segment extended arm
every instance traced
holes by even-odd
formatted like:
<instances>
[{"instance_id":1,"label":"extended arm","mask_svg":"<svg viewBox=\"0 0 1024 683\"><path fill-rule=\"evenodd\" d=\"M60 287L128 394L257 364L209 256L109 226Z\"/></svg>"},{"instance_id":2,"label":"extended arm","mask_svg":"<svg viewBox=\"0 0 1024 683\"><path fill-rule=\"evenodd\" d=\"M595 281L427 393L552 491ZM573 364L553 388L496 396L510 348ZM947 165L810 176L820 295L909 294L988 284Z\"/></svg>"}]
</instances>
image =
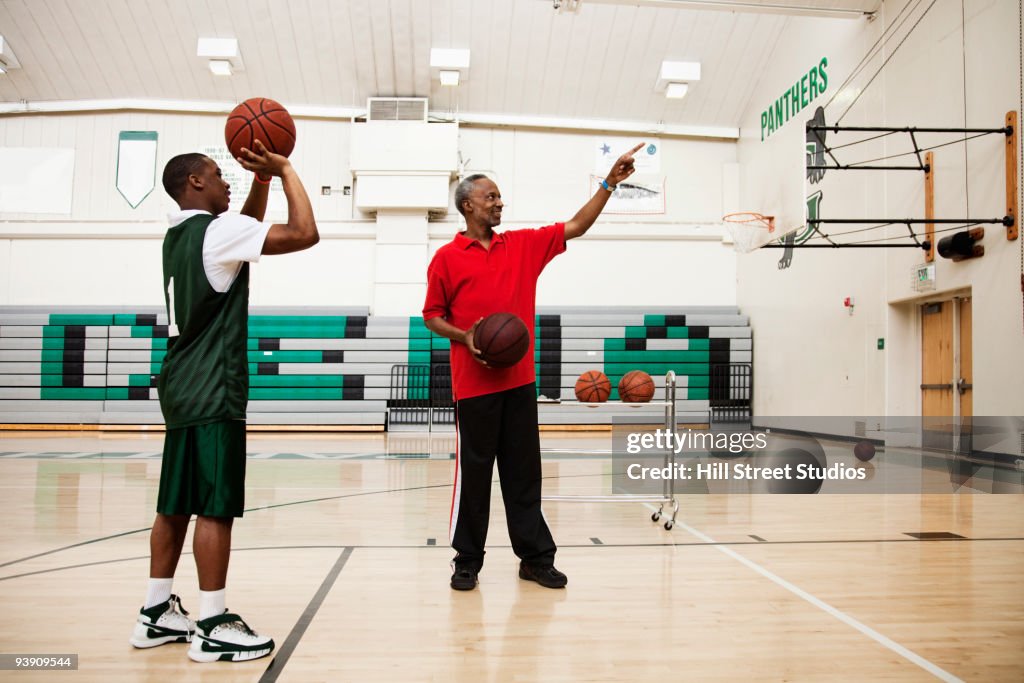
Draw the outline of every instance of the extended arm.
<instances>
[{"instance_id":1,"label":"extended arm","mask_svg":"<svg viewBox=\"0 0 1024 683\"><path fill-rule=\"evenodd\" d=\"M265 176L281 176L288 207L288 222L284 224L275 224L271 226L263 246L262 254L284 254L302 250L317 244L319 236L310 200L296 171L286 157L269 152L260 141L254 141L255 151L243 149L243 156L237 160L246 169ZM263 208L265 212L267 189L263 189ZM262 184L254 180L254 192L261 192L255 186ZM253 197L253 190L245 206L248 207Z\"/></svg>"},{"instance_id":2,"label":"extended arm","mask_svg":"<svg viewBox=\"0 0 1024 683\"><path fill-rule=\"evenodd\" d=\"M565 239L568 240L584 235L593 224L602 211L612 193L602 187L597 190L593 197L578 211L574 217L565 223ZM613 165L606 178L606 183L614 188L635 172L633 155L645 144L643 142L621 156Z\"/></svg>"},{"instance_id":3,"label":"extended arm","mask_svg":"<svg viewBox=\"0 0 1024 683\"><path fill-rule=\"evenodd\" d=\"M265 215L269 193L269 178L266 183L258 180L258 174L254 174L249 193L240 213L262 222Z\"/></svg>"}]
</instances>

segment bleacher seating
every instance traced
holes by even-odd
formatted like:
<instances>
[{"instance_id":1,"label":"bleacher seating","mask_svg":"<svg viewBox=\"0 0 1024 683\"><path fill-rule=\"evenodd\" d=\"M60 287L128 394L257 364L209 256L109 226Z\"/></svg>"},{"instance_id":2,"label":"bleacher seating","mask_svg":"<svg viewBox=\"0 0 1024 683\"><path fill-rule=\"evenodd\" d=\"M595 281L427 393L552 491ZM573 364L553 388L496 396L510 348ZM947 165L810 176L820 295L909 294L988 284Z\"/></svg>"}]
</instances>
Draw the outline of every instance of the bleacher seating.
<instances>
[{"instance_id":1,"label":"bleacher seating","mask_svg":"<svg viewBox=\"0 0 1024 683\"><path fill-rule=\"evenodd\" d=\"M0 307L0 424L154 425L162 423L155 383L167 348L167 317L160 309L130 309ZM294 308L255 308L250 311L248 348L250 373L249 423L257 425L386 425L394 365L439 367L448 363L448 340L430 334L419 317L370 317L366 308ZM713 367L752 364L752 337L748 319L734 307L613 308L583 307L539 309L535 325L538 394L565 402L560 406L540 404L541 424L607 424L608 414L573 405L575 379L587 369L603 370L613 384L612 400L618 399L616 385L624 373L638 368L651 374L660 392L668 369L677 374L677 409L680 419L705 420L711 408Z\"/></svg>"}]
</instances>

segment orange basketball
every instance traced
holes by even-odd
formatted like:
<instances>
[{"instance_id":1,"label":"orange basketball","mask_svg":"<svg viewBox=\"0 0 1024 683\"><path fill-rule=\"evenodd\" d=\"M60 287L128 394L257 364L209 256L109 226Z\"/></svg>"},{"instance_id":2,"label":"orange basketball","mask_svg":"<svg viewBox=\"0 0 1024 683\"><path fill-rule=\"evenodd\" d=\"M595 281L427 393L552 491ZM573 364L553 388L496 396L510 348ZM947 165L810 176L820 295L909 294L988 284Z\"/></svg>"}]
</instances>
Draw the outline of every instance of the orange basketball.
<instances>
[{"instance_id":1,"label":"orange basketball","mask_svg":"<svg viewBox=\"0 0 1024 683\"><path fill-rule=\"evenodd\" d=\"M590 370L583 373L578 379L575 385L575 395L580 402L591 403L606 402L611 392L611 386L610 382L605 374L596 370Z\"/></svg>"},{"instance_id":2,"label":"orange basketball","mask_svg":"<svg viewBox=\"0 0 1024 683\"><path fill-rule=\"evenodd\" d=\"M241 148L253 149L253 141L258 138L269 151L287 157L293 152L296 139L296 130L294 122L287 110L279 103L269 98L249 98L240 104L230 113L225 126L225 142L234 159L241 155Z\"/></svg>"},{"instance_id":3,"label":"orange basketball","mask_svg":"<svg viewBox=\"0 0 1024 683\"><path fill-rule=\"evenodd\" d=\"M654 395L655 387L653 380L646 372L639 370L635 370L627 373L623 376L618 385L619 397L623 402L636 403L645 403L650 401Z\"/></svg>"},{"instance_id":4,"label":"orange basketball","mask_svg":"<svg viewBox=\"0 0 1024 683\"><path fill-rule=\"evenodd\" d=\"M854 454L860 461L865 462L870 461L875 456L876 450L875 445L869 441L864 440L857 443L854 448Z\"/></svg>"},{"instance_id":5,"label":"orange basketball","mask_svg":"<svg viewBox=\"0 0 1024 683\"><path fill-rule=\"evenodd\" d=\"M490 366L496 368L507 368L516 365L527 353L530 347L530 335L526 324L518 317L510 313L494 313L484 318L477 327L474 333L474 344L481 353L481 357Z\"/></svg>"}]
</instances>

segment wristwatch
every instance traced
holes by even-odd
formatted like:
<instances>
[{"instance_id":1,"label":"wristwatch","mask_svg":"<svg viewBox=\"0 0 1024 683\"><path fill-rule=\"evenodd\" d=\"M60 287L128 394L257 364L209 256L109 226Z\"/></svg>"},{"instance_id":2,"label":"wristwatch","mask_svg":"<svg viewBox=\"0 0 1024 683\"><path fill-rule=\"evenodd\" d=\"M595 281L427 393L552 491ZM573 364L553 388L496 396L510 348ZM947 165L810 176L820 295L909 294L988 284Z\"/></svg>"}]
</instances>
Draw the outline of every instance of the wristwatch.
<instances>
[{"instance_id":1,"label":"wristwatch","mask_svg":"<svg viewBox=\"0 0 1024 683\"><path fill-rule=\"evenodd\" d=\"M614 192L617 188L617 186L609 185L606 179L602 179L600 185L601 187L609 192Z\"/></svg>"}]
</instances>

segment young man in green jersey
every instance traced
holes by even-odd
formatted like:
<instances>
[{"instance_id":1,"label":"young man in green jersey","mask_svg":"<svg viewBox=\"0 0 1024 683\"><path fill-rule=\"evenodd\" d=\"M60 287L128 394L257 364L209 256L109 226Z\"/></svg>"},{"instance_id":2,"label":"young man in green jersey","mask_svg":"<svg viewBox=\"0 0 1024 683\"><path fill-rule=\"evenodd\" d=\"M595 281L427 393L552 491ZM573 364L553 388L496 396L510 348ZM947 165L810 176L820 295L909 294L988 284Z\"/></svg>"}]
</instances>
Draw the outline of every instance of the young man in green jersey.
<instances>
[{"instance_id":1,"label":"young man in green jersey","mask_svg":"<svg viewBox=\"0 0 1024 683\"><path fill-rule=\"evenodd\" d=\"M240 214L228 214L230 189L215 161L199 153L175 156L165 167L162 184L181 209L169 216L170 226L163 244L164 287L169 318L168 348L159 379L159 399L167 427L155 521L150 536L151 555L149 588L130 641L135 647L146 648L173 642L192 642L187 655L195 661L241 661L265 656L274 649L273 639L256 634L239 616L225 609L225 591L233 519L244 514L245 423L248 388L247 337L249 265L262 255L292 253L317 244L319 237L310 200L297 174L287 158L267 151L259 140L252 150L244 150L239 164L256 174ZM197 516L193 544L200 589L199 620L193 622L170 589L192 514ZM263 224L271 177L281 177L288 204L287 224Z\"/></svg>"}]
</instances>

